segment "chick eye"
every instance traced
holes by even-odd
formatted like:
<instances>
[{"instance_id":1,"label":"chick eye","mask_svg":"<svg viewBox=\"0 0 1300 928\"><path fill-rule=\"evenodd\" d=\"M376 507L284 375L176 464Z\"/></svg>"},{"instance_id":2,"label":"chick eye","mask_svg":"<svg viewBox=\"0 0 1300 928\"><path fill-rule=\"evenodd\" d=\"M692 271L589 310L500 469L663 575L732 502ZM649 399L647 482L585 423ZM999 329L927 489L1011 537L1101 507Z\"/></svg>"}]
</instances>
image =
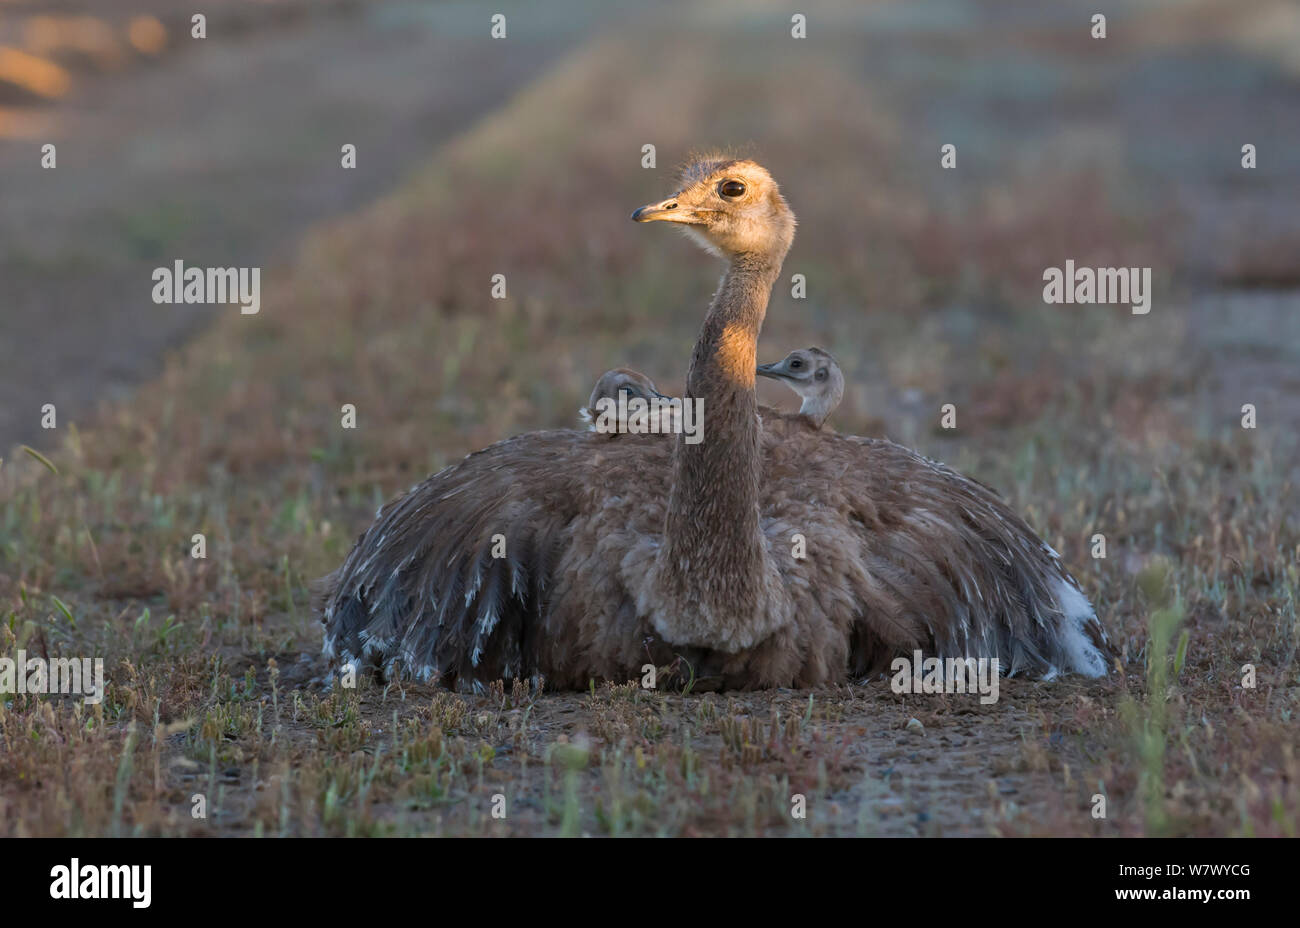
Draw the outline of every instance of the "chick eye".
<instances>
[{"instance_id":1,"label":"chick eye","mask_svg":"<svg viewBox=\"0 0 1300 928\"><path fill-rule=\"evenodd\" d=\"M802 361L799 359L792 359L789 365L791 369L798 369L802 367Z\"/></svg>"},{"instance_id":2,"label":"chick eye","mask_svg":"<svg viewBox=\"0 0 1300 928\"><path fill-rule=\"evenodd\" d=\"M719 191L724 197L735 198L742 196L746 190L744 183L736 180L727 180L720 185Z\"/></svg>"}]
</instances>

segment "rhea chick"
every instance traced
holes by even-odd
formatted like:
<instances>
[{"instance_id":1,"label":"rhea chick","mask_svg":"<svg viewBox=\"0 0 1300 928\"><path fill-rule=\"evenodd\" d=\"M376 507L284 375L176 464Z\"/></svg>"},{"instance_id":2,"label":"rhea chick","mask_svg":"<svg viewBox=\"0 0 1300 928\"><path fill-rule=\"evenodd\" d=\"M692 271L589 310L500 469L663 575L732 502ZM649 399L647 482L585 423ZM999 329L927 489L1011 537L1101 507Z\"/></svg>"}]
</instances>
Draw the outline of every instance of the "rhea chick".
<instances>
[{"instance_id":1,"label":"rhea chick","mask_svg":"<svg viewBox=\"0 0 1300 928\"><path fill-rule=\"evenodd\" d=\"M597 381L590 396L587 406L579 410L580 420L589 423L589 430L598 432L598 421L605 410L613 411L618 414L618 428L611 433L627 432L628 419L635 417L633 400L642 400L649 416L655 416L659 407L653 400L668 401L670 398L659 392L649 377L635 370L620 368L607 371ZM627 410L626 419L620 409L620 393L627 397L621 408ZM602 400L610 401L600 406ZM655 427L649 431L659 431Z\"/></svg>"},{"instance_id":2,"label":"rhea chick","mask_svg":"<svg viewBox=\"0 0 1300 928\"><path fill-rule=\"evenodd\" d=\"M829 353L816 347L793 351L779 362L757 366L757 375L783 381L803 399L799 414L808 418L815 427L820 428L842 399L844 388L844 379L839 365Z\"/></svg>"}]
</instances>

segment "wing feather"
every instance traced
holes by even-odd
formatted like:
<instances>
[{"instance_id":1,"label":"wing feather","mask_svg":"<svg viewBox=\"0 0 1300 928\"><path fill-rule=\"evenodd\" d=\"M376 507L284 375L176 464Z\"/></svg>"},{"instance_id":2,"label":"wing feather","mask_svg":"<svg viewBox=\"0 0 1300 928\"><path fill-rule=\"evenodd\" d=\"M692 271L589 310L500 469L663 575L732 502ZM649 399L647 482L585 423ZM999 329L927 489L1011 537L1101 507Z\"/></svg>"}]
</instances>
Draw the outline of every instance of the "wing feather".
<instances>
[{"instance_id":1,"label":"wing feather","mask_svg":"<svg viewBox=\"0 0 1300 928\"><path fill-rule=\"evenodd\" d=\"M661 436L602 436L576 431L534 432L498 443L443 470L384 506L338 570L322 580L318 597L327 653L338 663L368 663L392 672L477 685L498 679L543 677L582 687L590 677L628 680L645 660L688 656L692 667L729 686L814 685L877 669L893 656L919 649L941 657L998 657L1008 671L1105 673L1105 635L1090 606L1049 546L987 486L888 441L849 437L811 427L797 417L765 415L762 522L794 623L747 653L724 656L653 640L645 614L656 593L648 570L659 548L671 470L671 441ZM809 557L791 558L789 540L794 531L808 536Z\"/></svg>"}]
</instances>

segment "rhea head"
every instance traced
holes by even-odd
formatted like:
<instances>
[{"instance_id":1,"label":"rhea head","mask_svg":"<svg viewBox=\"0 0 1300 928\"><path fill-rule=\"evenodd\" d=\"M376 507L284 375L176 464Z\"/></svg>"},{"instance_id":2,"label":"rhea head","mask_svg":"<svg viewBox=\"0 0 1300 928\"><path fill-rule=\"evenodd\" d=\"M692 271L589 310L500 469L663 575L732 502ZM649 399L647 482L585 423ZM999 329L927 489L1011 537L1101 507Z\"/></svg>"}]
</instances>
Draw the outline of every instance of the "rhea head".
<instances>
[{"instance_id":1,"label":"rhea head","mask_svg":"<svg viewBox=\"0 0 1300 928\"><path fill-rule=\"evenodd\" d=\"M844 393L844 377L838 364L828 352L816 347L792 351L782 361L757 366L757 372L760 376L783 381L795 391L803 400L800 412L813 418L819 425L838 405Z\"/></svg>"},{"instance_id":2,"label":"rhea head","mask_svg":"<svg viewBox=\"0 0 1300 928\"><path fill-rule=\"evenodd\" d=\"M610 399L616 402L620 393L627 393L629 401L638 397L648 404L655 398L668 399L656 389L655 385L646 375L633 370L620 368L608 371L599 378L589 398L588 409L595 410L600 399Z\"/></svg>"},{"instance_id":3,"label":"rhea head","mask_svg":"<svg viewBox=\"0 0 1300 928\"><path fill-rule=\"evenodd\" d=\"M796 220L768 171L752 160L707 156L690 161L680 175L678 192L666 199L645 205L635 211L631 218L638 222L663 221L677 223L707 251L730 260L743 255L782 261L792 242Z\"/></svg>"}]
</instances>

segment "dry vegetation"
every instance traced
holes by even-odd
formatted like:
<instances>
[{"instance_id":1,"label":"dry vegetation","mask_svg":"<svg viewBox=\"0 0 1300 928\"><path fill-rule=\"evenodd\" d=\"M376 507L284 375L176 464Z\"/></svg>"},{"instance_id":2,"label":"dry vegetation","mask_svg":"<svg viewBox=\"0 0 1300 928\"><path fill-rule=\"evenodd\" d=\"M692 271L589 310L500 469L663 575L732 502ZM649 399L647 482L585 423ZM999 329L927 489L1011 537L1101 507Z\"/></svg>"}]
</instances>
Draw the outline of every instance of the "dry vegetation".
<instances>
[{"instance_id":1,"label":"dry vegetation","mask_svg":"<svg viewBox=\"0 0 1300 928\"><path fill-rule=\"evenodd\" d=\"M1254 349L1208 344L1185 311L1176 223L1102 152L1049 139L1039 150L1072 153L939 175L900 105L862 75L862 41L836 41L777 49L674 34L670 61L643 35L594 43L437 157L396 195L309 238L294 263L265 281L259 317L230 316L171 360L163 377L82 429L63 424L50 469L21 453L0 468L0 654L103 655L112 681L105 702L7 696L0 704L0 833L14 835L741 834L1294 835L1299 821L1296 439L1279 400L1253 432L1237 427L1242 396L1208 391L1219 369L1246 370ZM642 368L675 390L717 269L683 243L627 223L629 209L671 189L668 171L640 171L636 153L650 140L666 162L704 141L754 138L804 224L786 269L809 276L809 300L775 294L761 351L767 361L808 343L833 349L853 384L833 426L905 440L999 487L1073 566L1123 654L1107 682L1007 680L994 707L959 697L896 697L885 681L818 691L694 695L596 683L588 693L539 695L505 687L479 699L412 685L325 691L306 584L335 565L380 502L468 451L527 428L569 425L597 373L617 363ZM1043 307L1038 275L1064 258L1167 269L1149 317L1118 308ZM958 407L957 435L936 433L940 404ZM508 275L509 300L487 298L492 274ZM356 404L360 428L339 429L340 404ZM208 559L189 557L194 532L207 535ZM807 820L790 818L793 793L808 796ZM193 794L208 796L209 818L190 818ZM1107 559L1088 556L1093 533L1106 534ZM1241 688L1244 663L1258 667L1257 688ZM506 796L507 819L489 815L496 793ZM1107 818L1089 814L1096 793L1107 796Z\"/></svg>"}]
</instances>

